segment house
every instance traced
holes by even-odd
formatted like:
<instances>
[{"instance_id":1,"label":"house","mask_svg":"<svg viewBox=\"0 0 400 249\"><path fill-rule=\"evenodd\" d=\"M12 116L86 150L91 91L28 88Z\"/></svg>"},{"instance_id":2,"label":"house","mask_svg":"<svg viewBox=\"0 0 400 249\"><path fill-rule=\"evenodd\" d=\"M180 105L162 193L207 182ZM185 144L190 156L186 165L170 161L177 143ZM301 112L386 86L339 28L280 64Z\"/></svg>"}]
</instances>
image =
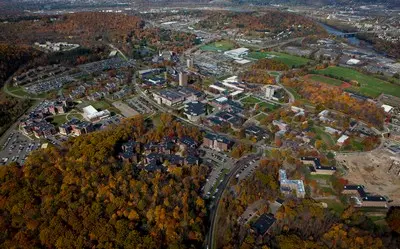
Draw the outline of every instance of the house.
<instances>
[{"instance_id":1,"label":"house","mask_svg":"<svg viewBox=\"0 0 400 249\"><path fill-rule=\"evenodd\" d=\"M262 214L251 226L251 230L258 235L263 236L268 233L268 232L271 228L275 222L276 220L272 214Z\"/></svg>"}]
</instances>

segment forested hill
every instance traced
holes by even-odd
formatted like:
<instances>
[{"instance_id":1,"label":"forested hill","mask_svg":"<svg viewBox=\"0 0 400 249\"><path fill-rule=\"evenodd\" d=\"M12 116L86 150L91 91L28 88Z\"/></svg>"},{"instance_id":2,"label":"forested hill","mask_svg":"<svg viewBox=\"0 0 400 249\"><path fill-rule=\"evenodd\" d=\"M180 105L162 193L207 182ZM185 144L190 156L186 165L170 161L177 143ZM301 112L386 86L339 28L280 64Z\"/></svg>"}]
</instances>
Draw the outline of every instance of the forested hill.
<instances>
[{"instance_id":1,"label":"forested hill","mask_svg":"<svg viewBox=\"0 0 400 249\"><path fill-rule=\"evenodd\" d=\"M400 2L397 0L233 0L230 2L237 4L257 4L261 5L272 4L282 4L305 5L316 6L321 5L348 5L371 4L386 4L396 6L400 6Z\"/></svg>"},{"instance_id":2,"label":"forested hill","mask_svg":"<svg viewBox=\"0 0 400 249\"><path fill-rule=\"evenodd\" d=\"M133 164L120 162L115 156L122 143L130 139L143 142L160 140L166 134L180 136L187 134L198 134L196 130L186 128L167 118L156 129L147 129L142 118L138 117L117 127L72 139L59 149L54 147L39 151L30 156L23 167L12 165L0 167L0 243L0 248L167 248L200 248L204 240L206 211L203 200L199 196L199 190L205 179L206 168L202 166L180 167L168 166L168 172L151 173L139 169Z\"/></svg>"}]
</instances>

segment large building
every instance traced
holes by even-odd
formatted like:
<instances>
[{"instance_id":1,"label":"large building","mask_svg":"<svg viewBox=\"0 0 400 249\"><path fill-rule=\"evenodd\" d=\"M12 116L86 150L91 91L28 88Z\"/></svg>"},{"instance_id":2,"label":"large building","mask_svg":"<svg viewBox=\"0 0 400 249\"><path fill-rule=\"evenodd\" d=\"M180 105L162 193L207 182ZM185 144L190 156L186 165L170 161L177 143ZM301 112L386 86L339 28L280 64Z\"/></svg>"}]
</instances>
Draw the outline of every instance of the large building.
<instances>
[{"instance_id":1,"label":"large building","mask_svg":"<svg viewBox=\"0 0 400 249\"><path fill-rule=\"evenodd\" d=\"M382 196L378 195L371 195L365 191L365 189L363 185L345 185L342 194L350 195L352 200L355 202L355 206L358 207L376 207L387 208L388 206L388 202L386 198Z\"/></svg>"},{"instance_id":2,"label":"large building","mask_svg":"<svg viewBox=\"0 0 400 249\"><path fill-rule=\"evenodd\" d=\"M336 171L337 170L336 167L332 166L322 166L319 158L311 157L301 157L301 161L305 164L308 164L313 165L309 167L312 176L313 175L333 175Z\"/></svg>"},{"instance_id":3,"label":"large building","mask_svg":"<svg viewBox=\"0 0 400 249\"><path fill-rule=\"evenodd\" d=\"M201 117L205 116L206 112L206 104L197 101L193 101L185 104L184 113L188 118L190 120L195 122L199 121Z\"/></svg>"},{"instance_id":4,"label":"large building","mask_svg":"<svg viewBox=\"0 0 400 249\"><path fill-rule=\"evenodd\" d=\"M241 59L246 56L248 55L249 49L245 48L239 48L235 49L224 52L225 55L231 57L233 59L237 60Z\"/></svg>"},{"instance_id":5,"label":"large building","mask_svg":"<svg viewBox=\"0 0 400 249\"><path fill-rule=\"evenodd\" d=\"M282 193L284 193L286 195L291 195L293 191L295 191L298 198L304 198L305 196L305 189L304 184L302 180L291 180L287 179L287 175L285 170L280 168L279 173L280 189Z\"/></svg>"},{"instance_id":6,"label":"large building","mask_svg":"<svg viewBox=\"0 0 400 249\"><path fill-rule=\"evenodd\" d=\"M98 111L92 106L90 105L88 106L83 108L84 116L87 120L92 121L100 120L106 118L110 116L110 112L108 110Z\"/></svg>"},{"instance_id":7,"label":"large building","mask_svg":"<svg viewBox=\"0 0 400 249\"><path fill-rule=\"evenodd\" d=\"M229 151L232 147L234 143L234 142L222 136L216 135L215 134L207 133L204 137L203 142L203 146L219 151Z\"/></svg>"},{"instance_id":8,"label":"large building","mask_svg":"<svg viewBox=\"0 0 400 249\"><path fill-rule=\"evenodd\" d=\"M183 72L180 72L179 75L179 85L182 86L186 86L188 82L188 77L187 73Z\"/></svg>"},{"instance_id":9,"label":"large building","mask_svg":"<svg viewBox=\"0 0 400 249\"><path fill-rule=\"evenodd\" d=\"M282 88L280 86L272 85L267 85L265 88L265 97L268 99L272 99L278 101L281 97L279 93L281 92Z\"/></svg>"}]
</instances>

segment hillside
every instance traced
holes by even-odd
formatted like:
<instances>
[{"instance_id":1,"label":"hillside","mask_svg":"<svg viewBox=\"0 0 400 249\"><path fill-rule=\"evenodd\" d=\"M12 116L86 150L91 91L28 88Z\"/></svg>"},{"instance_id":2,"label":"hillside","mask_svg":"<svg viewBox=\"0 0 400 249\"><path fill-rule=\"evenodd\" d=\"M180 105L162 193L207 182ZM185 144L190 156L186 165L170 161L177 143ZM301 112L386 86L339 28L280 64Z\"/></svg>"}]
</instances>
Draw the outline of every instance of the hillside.
<instances>
[{"instance_id":1,"label":"hillside","mask_svg":"<svg viewBox=\"0 0 400 249\"><path fill-rule=\"evenodd\" d=\"M134 164L120 162L116 157L121 144L129 139L140 142L159 141L166 134L179 136L196 134L195 130L187 129L167 117L163 119L165 123L153 129L146 128L144 120L139 116L119 126L70 140L61 148L50 148L38 151L29 157L23 167L12 165L0 167L0 248L188 248L200 248L204 239L206 210L203 201L199 196L199 190L205 180L206 168L202 166L183 166L178 168L170 164L166 172L148 172L139 168Z\"/></svg>"}]
</instances>

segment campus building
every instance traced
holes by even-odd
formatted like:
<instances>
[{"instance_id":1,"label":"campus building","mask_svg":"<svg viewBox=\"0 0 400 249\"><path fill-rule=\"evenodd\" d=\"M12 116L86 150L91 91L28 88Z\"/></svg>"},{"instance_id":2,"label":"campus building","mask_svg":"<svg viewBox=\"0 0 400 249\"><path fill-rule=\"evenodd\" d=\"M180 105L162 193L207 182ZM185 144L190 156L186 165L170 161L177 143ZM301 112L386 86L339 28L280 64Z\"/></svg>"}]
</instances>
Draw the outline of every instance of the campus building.
<instances>
[{"instance_id":1,"label":"campus building","mask_svg":"<svg viewBox=\"0 0 400 249\"><path fill-rule=\"evenodd\" d=\"M291 180L287 179L287 175L285 170L284 169L280 169L279 171L279 175L280 189L282 193L286 195L291 195L295 190L297 198L304 198L305 196L305 189L304 184L302 180Z\"/></svg>"}]
</instances>

